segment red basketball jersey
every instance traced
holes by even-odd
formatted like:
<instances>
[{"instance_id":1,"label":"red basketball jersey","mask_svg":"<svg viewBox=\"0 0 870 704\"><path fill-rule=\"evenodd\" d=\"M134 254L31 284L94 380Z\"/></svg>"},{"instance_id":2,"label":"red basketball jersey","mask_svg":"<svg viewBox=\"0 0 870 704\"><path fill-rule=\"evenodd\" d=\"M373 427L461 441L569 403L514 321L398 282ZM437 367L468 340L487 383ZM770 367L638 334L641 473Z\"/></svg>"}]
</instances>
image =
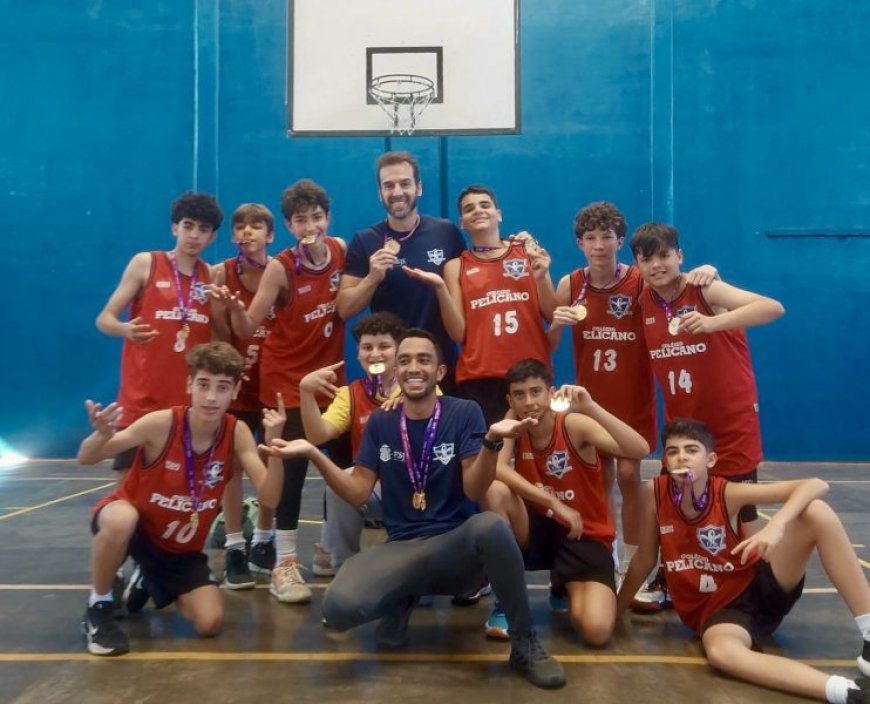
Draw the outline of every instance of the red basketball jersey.
<instances>
[{"instance_id":1,"label":"red basketball jersey","mask_svg":"<svg viewBox=\"0 0 870 704\"><path fill-rule=\"evenodd\" d=\"M635 266L630 266L621 279L610 287L600 289L588 284L585 294L586 318L571 328L573 342L576 383L585 387L600 405L641 434L653 449L656 445L656 415L654 382L643 334L643 320L638 299L644 284ZM570 274L570 295L573 304L581 293L586 276L584 269L578 269Z\"/></svg>"},{"instance_id":2,"label":"red basketball jersey","mask_svg":"<svg viewBox=\"0 0 870 704\"><path fill-rule=\"evenodd\" d=\"M372 413L381 406L381 401L371 398L367 393L362 378L350 383L349 389L351 425L350 429L352 454L355 456L359 448L363 432Z\"/></svg>"},{"instance_id":3,"label":"red basketball jersey","mask_svg":"<svg viewBox=\"0 0 870 704\"><path fill-rule=\"evenodd\" d=\"M211 525L221 509L221 500L226 484L232 476L236 417L229 414L224 415L211 463L206 467L209 452L194 456L194 482L196 497L200 505L199 518L196 527L190 523L193 508L185 462L183 435L184 416L188 407L172 407L172 425L165 445L157 460L145 466L141 448L137 453L133 464L122 483L109 495L100 500L93 509L95 513L111 501L122 499L132 503L139 513L139 523L147 539L161 550L171 553L199 552L203 550Z\"/></svg>"},{"instance_id":4,"label":"red basketball jersey","mask_svg":"<svg viewBox=\"0 0 870 704\"><path fill-rule=\"evenodd\" d=\"M659 476L654 479L655 498L660 538L661 559L674 607L683 622L697 633L711 615L726 606L744 591L754 579L758 555L754 554L744 566L740 564L741 558L732 556L731 551L741 540L730 523L724 498L726 479L710 476L710 500L706 510L693 520L688 520L674 504L668 491L669 476Z\"/></svg>"},{"instance_id":5,"label":"red basketball jersey","mask_svg":"<svg viewBox=\"0 0 870 704\"><path fill-rule=\"evenodd\" d=\"M502 377L515 362L524 358L535 358L550 367L550 354L530 259L521 244L514 244L502 255L493 259L481 259L468 250L460 256L460 285L462 293L466 330L457 365L456 378L459 383L474 379Z\"/></svg>"},{"instance_id":6,"label":"red basketball jersey","mask_svg":"<svg viewBox=\"0 0 870 704\"><path fill-rule=\"evenodd\" d=\"M342 360L344 351L344 320L336 313L335 303L344 262L344 252L337 239L327 237L325 241L331 255L331 262L323 271L309 271L303 262L300 273L296 274L296 255L294 249L285 249L276 259L284 266L290 290L288 303L277 312L276 318L262 348L260 380L260 399L266 407L275 407L275 393L282 393L286 408L300 407L299 382L307 373ZM344 367L337 370L338 379L336 385L344 385ZM321 405L326 405L328 399L320 398Z\"/></svg>"},{"instance_id":7,"label":"red basketball jersey","mask_svg":"<svg viewBox=\"0 0 870 704\"><path fill-rule=\"evenodd\" d=\"M551 440L546 448L538 450L533 447L528 433L523 433L517 441L515 453L515 468L526 480L551 494L580 513L583 521L583 536L598 540L610 550L615 536L614 524L606 501L603 472L599 461L592 465L584 461L573 447L565 428L566 413L557 413L555 417L555 426ZM540 513L544 513L543 507L532 505Z\"/></svg>"},{"instance_id":8,"label":"red basketball jersey","mask_svg":"<svg viewBox=\"0 0 870 704\"><path fill-rule=\"evenodd\" d=\"M762 459L762 454L756 385L745 331L741 329L695 335L683 332L675 336L669 334L667 315L650 286L641 294L641 306L644 319L644 334L652 366L663 394L666 419L686 417L702 421L709 426L715 440L718 462L711 472L725 477L748 473L756 468ZM688 285L680 295L669 304L672 315L679 316L695 310L705 315L714 315L700 288Z\"/></svg>"},{"instance_id":9,"label":"red basketball jersey","mask_svg":"<svg viewBox=\"0 0 870 704\"><path fill-rule=\"evenodd\" d=\"M123 408L122 428L128 426L140 417L150 412L186 403L188 399L186 388L188 374L186 355L195 345L211 341L209 275L208 266L201 260L196 260L193 278L178 272L182 291L177 292L169 254L165 252L152 252L150 273L146 284L130 306L129 319L140 317L160 334L149 343L140 344L124 339L121 362L121 381L117 401ZM193 282L192 309L188 318L189 334L183 351L175 352L176 336L183 326L178 300L187 305L192 278Z\"/></svg>"},{"instance_id":10,"label":"red basketball jersey","mask_svg":"<svg viewBox=\"0 0 870 704\"><path fill-rule=\"evenodd\" d=\"M237 399L231 405L231 410L248 411L258 411L263 408L259 398L260 374L260 356L262 346L275 320L275 311L273 307L254 333L249 338L240 338L233 334L231 342L242 355L245 361L245 375L248 379L243 379ZM238 267L238 258L225 260L224 265L226 285L231 292L238 292L240 298L248 310L256 292L248 290L242 282Z\"/></svg>"}]
</instances>

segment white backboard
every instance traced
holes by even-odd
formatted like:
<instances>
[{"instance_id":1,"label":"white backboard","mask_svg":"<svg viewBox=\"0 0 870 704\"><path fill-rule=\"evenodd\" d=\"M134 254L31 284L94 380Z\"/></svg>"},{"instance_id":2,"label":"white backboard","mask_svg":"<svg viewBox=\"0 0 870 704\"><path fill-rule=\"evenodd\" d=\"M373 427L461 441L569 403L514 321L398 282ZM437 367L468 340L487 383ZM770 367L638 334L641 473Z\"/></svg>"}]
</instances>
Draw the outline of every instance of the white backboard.
<instances>
[{"instance_id":1,"label":"white backboard","mask_svg":"<svg viewBox=\"0 0 870 704\"><path fill-rule=\"evenodd\" d=\"M519 0L289 0L288 57L288 129L293 136L390 135L394 127L389 113L370 93L373 78L388 75L411 75L425 78L415 85L432 85L431 100L416 120L414 135L505 134L520 132L519 35Z\"/></svg>"}]
</instances>

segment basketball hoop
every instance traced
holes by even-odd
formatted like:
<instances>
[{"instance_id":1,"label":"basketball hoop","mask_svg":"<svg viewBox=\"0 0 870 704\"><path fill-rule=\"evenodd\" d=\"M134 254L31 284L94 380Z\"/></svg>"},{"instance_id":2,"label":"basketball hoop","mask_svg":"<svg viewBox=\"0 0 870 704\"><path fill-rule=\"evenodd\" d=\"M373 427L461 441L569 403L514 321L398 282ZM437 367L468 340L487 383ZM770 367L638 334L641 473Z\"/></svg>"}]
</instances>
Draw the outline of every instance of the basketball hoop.
<instances>
[{"instance_id":1,"label":"basketball hoop","mask_svg":"<svg viewBox=\"0 0 870 704\"><path fill-rule=\"evenodd\" d=\"M417 120L431 102L435 95L435 86L432 80L423 76L411 74L386 74L372 78L369 93L391 120L391 133L410 135L415 131Z\"/></svg>"}]
</instances>

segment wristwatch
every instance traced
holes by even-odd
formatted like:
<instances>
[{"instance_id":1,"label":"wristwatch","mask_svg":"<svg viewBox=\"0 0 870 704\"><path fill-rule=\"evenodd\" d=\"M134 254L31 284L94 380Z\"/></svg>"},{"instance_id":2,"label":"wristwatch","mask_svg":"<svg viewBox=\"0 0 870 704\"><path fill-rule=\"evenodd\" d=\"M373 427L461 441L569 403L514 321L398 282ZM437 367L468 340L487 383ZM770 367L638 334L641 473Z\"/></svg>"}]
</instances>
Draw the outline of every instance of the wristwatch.
<instances>
[{"instance_id":1,"label":"wristwatch","mask_svg":"<svg viewBox=\"0 0 870 704\"><path fill-rule=\"evenodd\" d=\"M495 441L490 441L484 436L482 439L482 445L487 449L494 452L499 452L502 448L504 444L504 440L501 438Z\"/></svg>"}]
</instances>

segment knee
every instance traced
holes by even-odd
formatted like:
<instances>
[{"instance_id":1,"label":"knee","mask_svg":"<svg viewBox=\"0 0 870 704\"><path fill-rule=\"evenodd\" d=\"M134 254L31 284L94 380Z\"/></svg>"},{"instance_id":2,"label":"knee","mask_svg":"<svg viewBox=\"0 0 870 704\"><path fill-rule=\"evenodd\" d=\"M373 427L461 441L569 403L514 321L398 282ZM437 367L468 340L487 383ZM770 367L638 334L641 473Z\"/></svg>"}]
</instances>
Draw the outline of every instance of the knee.
<instances>
[{"instance_id":1,"label":"knee","mask_svg":"<svg viewBox=\"0 0 870 704\"><path fill-rule=\"evenodd\" d=\"M474 531L478 544L490 547L499 546L505 539L514 544L514 537L508 524L498 513L491 511L486 511L473 516L468 520L473 521Z\"/></svg>"},{"instance_id":2,"label":"knee","mask_svg":"<svg viewBox=\"0 0 870 704\"><path fill-rule=\"evenodd\" d=\"M116 501L103 508L99 517L99 528L98 532L102 538L110 540L125 541L132 535L138 525L139 513L133 505L125 501Z\"/></svg>"},{"instance_id":3,"label":"knee","mask_svg":"<svg viewBox=\"0 0 870 704\"><path fill-rule=\"evenodd\" d=\"M839 521L838 517L828 503L820 499L813 499L807 506L801 514L800 519L805 522L818 525L826 524Z\"/></svg>"},{"instance_id":4,"label":"knee","mask_svg":"<svg viewBox=\"0 0 870 704\"><path fill-rule=\"evenodd\" d=\"M614 620L586 615L582 616L577 616L572 611L571 618L571 623L574 628L581 636L586 644L591 647L605 647L611 639L614 627Z\"/></svg>"},{"instance_id":5,"label":"knee","mask_svg":"<svg viewBox=\"0 0 870 704\"><path fill-rule=\"evenodd\" d=\"M723 672L727 672L729 659L729 651L730 649L726 643L720 640L712 639L704 644L705 653L709 664L715 669Z\"/></svg>"},{"instance_id":6,"label":"knee","mask_svg":"<svg viewBox=\"0 0 870 704\"><path fill-rule=\"evenodd\" d=\"M202 637L212 637L218 635L222 627L223 615L222 610L215 610L205 613L201 613L196 615L193 622L194 627L198 635Z\"/></svg>"},{"instance_id":7,"label":"knee","mask_svg":"<svg viewBox=\"0 0 870 704\"><path fill-rule=\"evenodd\" d=\"M508 512L510 500L513 495L509 487L501 481L494 480L487 491L484 499L481 505L488 511L495 512L502 516L506 516Z\"/></svg>"},{"instance_id":8,"label":"knee","mask_svg":"<svg viewBox=\"0 0 870 704\"><path fill-rule=\"evenodd\" d=\"M322 613L324 621L331 627L340 630L344 630L358 624L359 619L357 617L360 611L361 606L358 599L354 595L352 591L342 589L340 584L333 581L326 590L324 596L322 604Z\"/></svg>"},{"instance_id":9,"label":"knee","mask_svg":"<svg viewBox=\"0 0 870 704\"><path fill-rule=\"evenodd\" d=\"M640 474L638 465L619 462L617 465L617 482L622 492L626 489L630 490L636 488L639 490L641 486Z\"/></svg>"}]
</instances>

